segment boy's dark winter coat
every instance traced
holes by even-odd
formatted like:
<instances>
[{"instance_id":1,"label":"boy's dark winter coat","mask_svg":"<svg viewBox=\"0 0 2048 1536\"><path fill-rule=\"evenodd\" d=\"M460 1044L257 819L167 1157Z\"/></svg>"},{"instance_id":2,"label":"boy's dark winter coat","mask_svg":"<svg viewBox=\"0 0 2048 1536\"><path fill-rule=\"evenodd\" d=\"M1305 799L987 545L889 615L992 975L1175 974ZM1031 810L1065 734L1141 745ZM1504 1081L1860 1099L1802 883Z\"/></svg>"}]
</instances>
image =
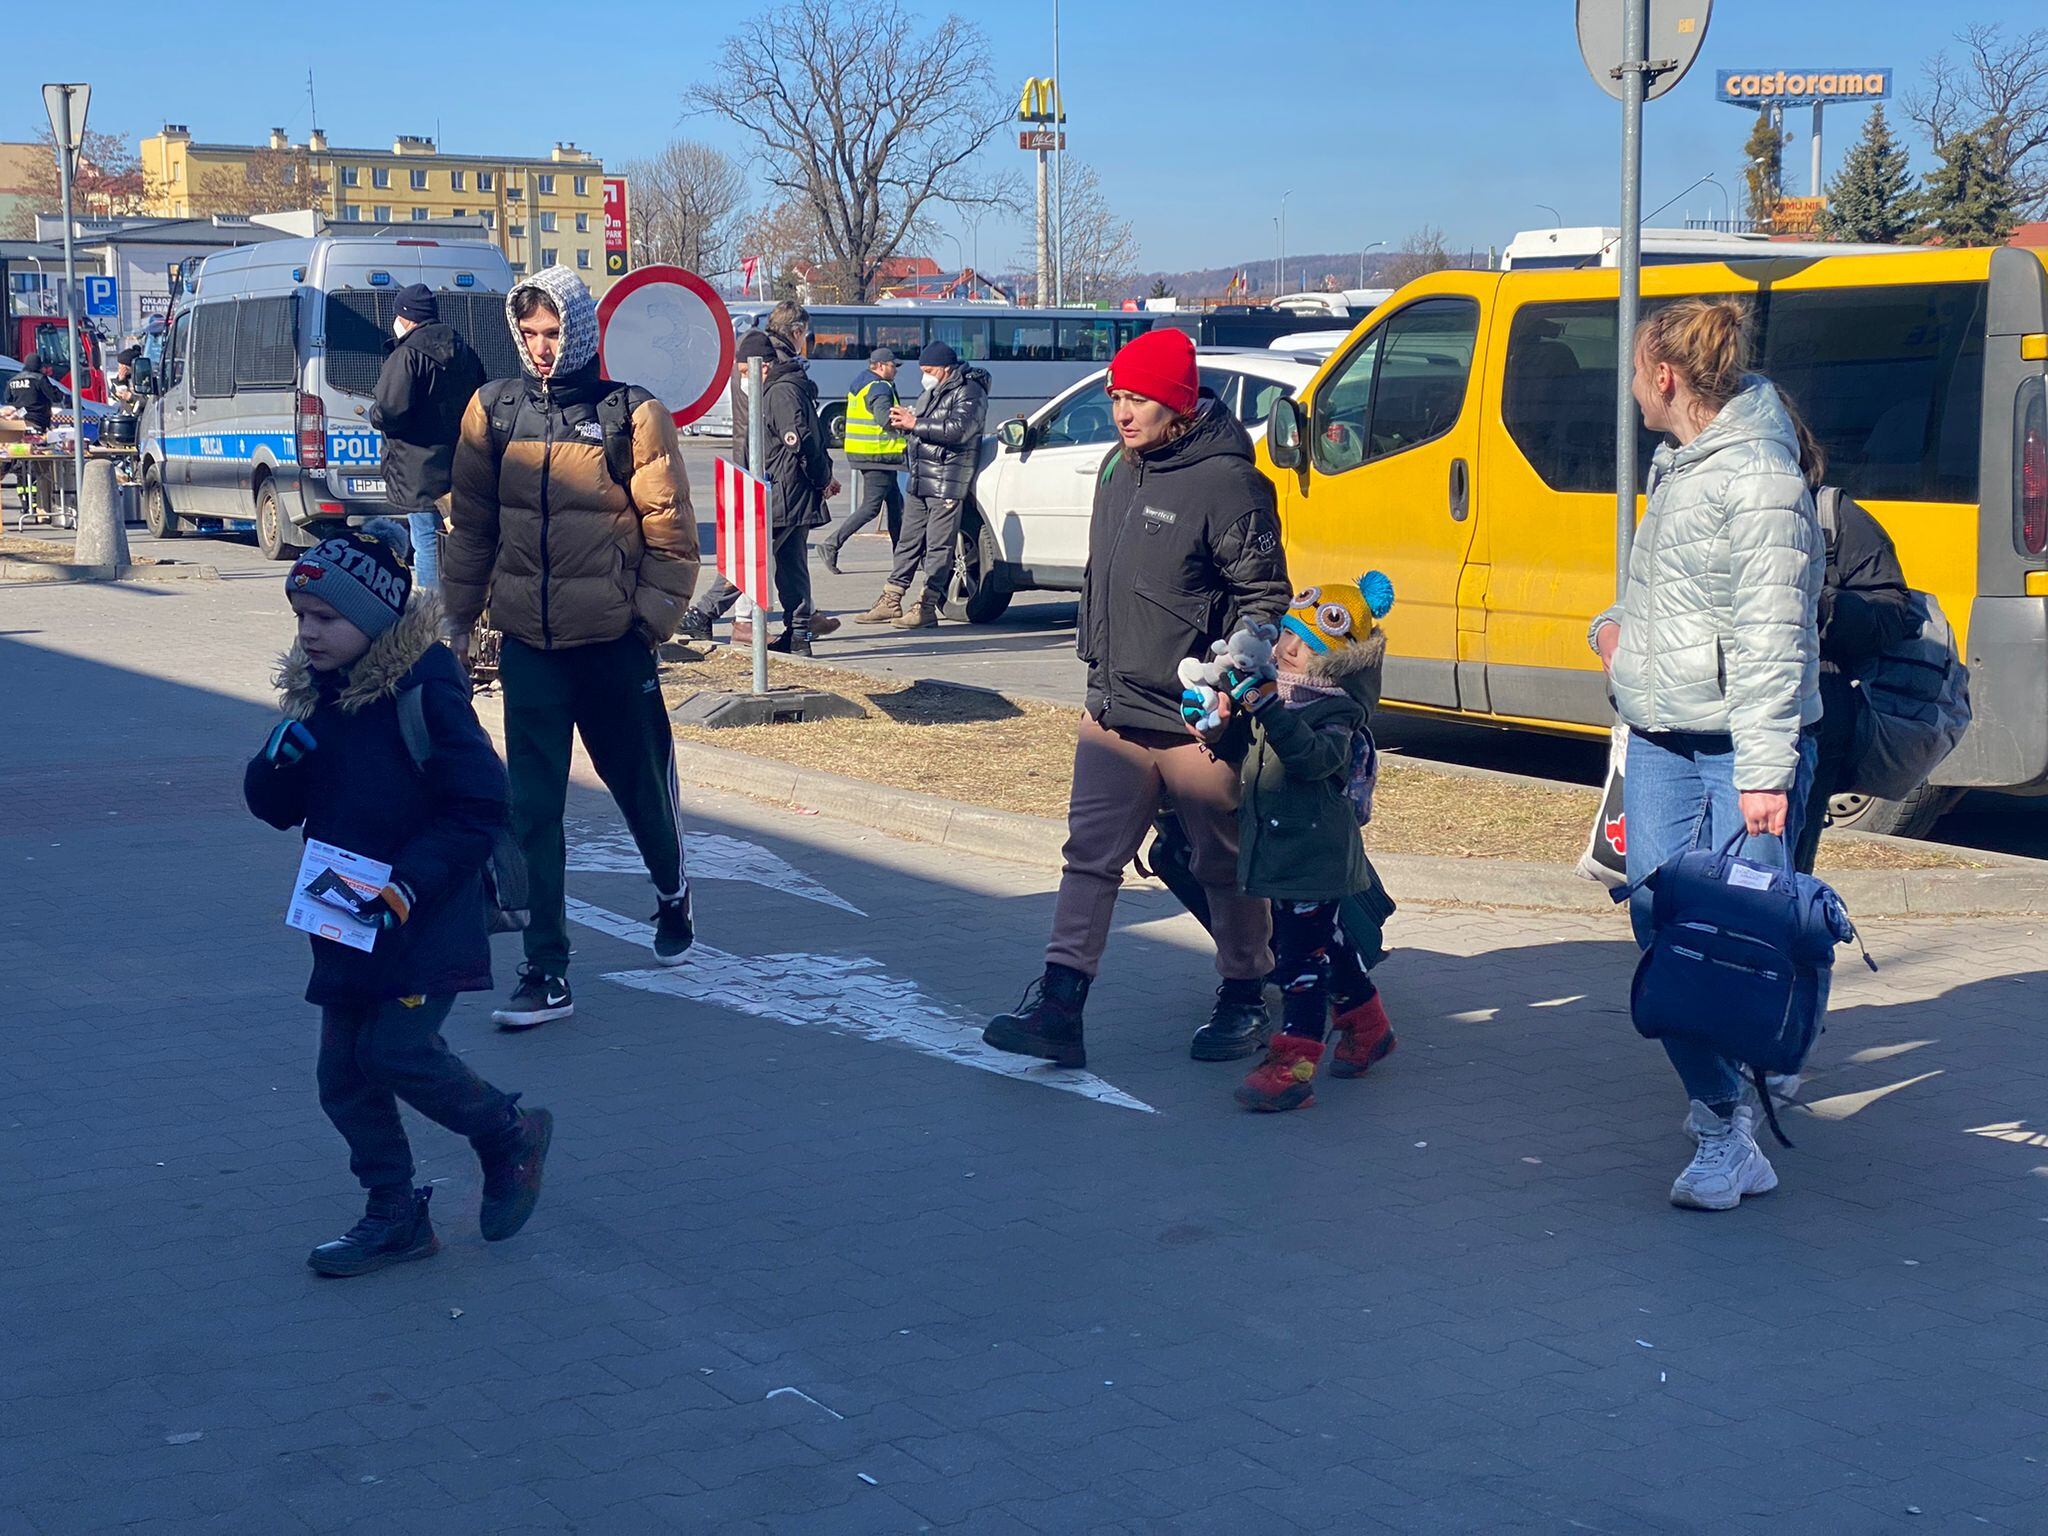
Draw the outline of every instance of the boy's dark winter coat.
<instances>
[{"instance_id":1,"label":"boy's dark winter coat","mask_svg":"<svg viewBox=\"0 0 2048 1536\"><path fill-rule=\"evenodd\" d=\"M1295 710L1277 702L1254 716L1253 742L1241 768L1239 884L1249 895L1300 902L1334 900L1371 888L1375 882L1365 855L1356 816L1347 794L1354 733L1368 723L1371 701L1377 697L1385 638L1377 631L1362 646L1375 652L1371 665L1341 677L1345 693L1314 700Z\"/></svg>"},{"instance_id":2,"label":"boy's dark winter coat","mask_svg":"<svg viewBox=\"0 0 2048 1536\"><path fill-rule=\"evenodd\" d=\"M297 764L273 767L258 754L245 771L245 798L254 815L280 829L302 827L304 835L393 866L393 880L410 887L415 899L408 922L381 935L368 954L314 936L314 966L305 999L320 1006L490 989L490 958L481 872L507 814L507 779L494 747L476 719L463 669L437 637L442 623L439 601L421 592L401 619L345 673L315 673L297 645L283 660L278 678L285 715L304 722L318 745ZM434 750L424 772L415 768L403 738L395 700L403 688L418 685Z\"/></svg>"}]
</instances>

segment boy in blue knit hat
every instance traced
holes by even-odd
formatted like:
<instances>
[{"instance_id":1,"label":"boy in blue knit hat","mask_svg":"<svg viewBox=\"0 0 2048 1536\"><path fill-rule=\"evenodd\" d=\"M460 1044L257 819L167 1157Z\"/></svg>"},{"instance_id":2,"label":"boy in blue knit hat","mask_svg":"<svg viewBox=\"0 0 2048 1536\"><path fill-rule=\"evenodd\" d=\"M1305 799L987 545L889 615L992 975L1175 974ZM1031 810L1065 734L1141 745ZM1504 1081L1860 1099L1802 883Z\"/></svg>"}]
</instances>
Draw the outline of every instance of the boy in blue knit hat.
<instances>
[{"instance_id":1,"label":"boy in blue knit hat","mask_svg":"<svg viewBox=\"0 0 2048 1536\"><path fill-rule=\"evenodd\" d=\"M378 932L368 952L316 935L307 1001L321 1008L322 1031L317 1073L321 1105L350 1148L352 1170L369 1194L365 1216L347 1235L313 1249L307 1263L323 1275L348 1276L431 1255L440 1248L427 1213L431 1187L413 1188L413 1157L398 1111L399 1100L471 1141L483 1170L482 1235L489 1241L510 1237L524 1225L537 1201L553 1123L547 1110L528 1110L477 1076L449 1050L439 1031L458 993L490 988L490 957L482 871L508 812L506 775L471 706L467 677L440 637L441 604L430 590L413 591L406 530L387 518L326 539L292 565L286 584L298 634L277 675L284 715L245 772L245 799L261 820L390 866L390 879L364 912ZM400 697L416 689L431 751L416 765L401 724Z\"/></svg>"}]
</instances>

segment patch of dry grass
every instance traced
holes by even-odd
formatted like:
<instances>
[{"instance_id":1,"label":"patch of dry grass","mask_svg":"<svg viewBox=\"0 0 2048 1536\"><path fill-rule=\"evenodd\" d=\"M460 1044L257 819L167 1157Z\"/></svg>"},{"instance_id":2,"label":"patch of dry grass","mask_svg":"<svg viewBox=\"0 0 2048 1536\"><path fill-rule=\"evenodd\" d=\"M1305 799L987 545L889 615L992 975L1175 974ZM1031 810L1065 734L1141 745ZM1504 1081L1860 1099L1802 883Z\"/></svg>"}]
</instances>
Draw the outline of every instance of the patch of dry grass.
<instances>
[{"instance_id":1,"label":"patch of dry grass","mask_svg":"<svg viewBox=\"0 0 2048 1536\"><path fill-rule=\"evenodd\" d=\"M1005 810L1063 819L1070 791L1077 713L1069 708L946 683L902 681L770 656L770 685L831 691L862 706L862 718L715 730L677 726L677 737L884 784ZM1377 852L1571 864L1582 854L1599 799L1597 791L1576 786L1541 787L1450 774L1389 758L1384 763L1366 846ZM1967 860L1931 845L1829 839L1823 846L1820 868L1969 868ZM671 708L697 691L748 691L752 665L745 654L724 646L699 662L664 662L664 693Z\"/></svg>"}]
</instances>

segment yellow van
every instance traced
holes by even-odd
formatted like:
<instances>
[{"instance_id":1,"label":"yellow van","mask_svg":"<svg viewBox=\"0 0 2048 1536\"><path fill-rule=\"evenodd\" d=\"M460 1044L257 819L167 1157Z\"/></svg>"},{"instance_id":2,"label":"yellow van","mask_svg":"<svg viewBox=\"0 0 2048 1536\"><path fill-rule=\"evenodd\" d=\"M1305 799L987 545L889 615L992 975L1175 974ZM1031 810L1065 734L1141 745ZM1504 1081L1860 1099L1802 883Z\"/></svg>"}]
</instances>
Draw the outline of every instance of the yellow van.
<instances>
[{"instance_id":1,"label":"yellow van","mask_svg":"<svg viewBox=\"0 0 2048 1536\"><path fill-rule=\"evenodd\" d=\"M1361 323L1294 399L1276 403L1258 457L1277 487L1290 570L1301 583L1380 567L1396 581L1399 620L1388 625L1387 702L1402 708L1477 722L1579 734L1603 733L1611 719L1602 672L1584 640L1588 619L1613 600L1615 559L1615 341L1618 271L1438 272L1402 288ZM1830 456L1829 478L1867 507L1894 536L1909 580L1936 595L1964 643L1972 672L1973 728L1930 785L1908 801L1875 805L1857 824L1879 830L1924 831L1964 786L2048 792L2048 267L2038 252L2004 248L1661 266L1642 271L1643 307L1698 293L1744 295L1755 305L1759 367L1795 401ZM1646 469L1656 441L1643 433L1638 463Z\"/></svg>"}]
</instances>

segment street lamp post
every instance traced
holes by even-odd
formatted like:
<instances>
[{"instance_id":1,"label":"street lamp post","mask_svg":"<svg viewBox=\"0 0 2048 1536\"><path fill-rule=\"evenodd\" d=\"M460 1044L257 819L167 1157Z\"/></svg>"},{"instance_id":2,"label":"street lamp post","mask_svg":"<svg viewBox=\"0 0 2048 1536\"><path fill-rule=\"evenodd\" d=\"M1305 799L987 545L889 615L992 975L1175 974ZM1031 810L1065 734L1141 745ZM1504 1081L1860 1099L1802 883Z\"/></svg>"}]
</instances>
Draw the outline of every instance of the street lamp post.
<instances>
[{"instance_id":1,"label":"street lamp post","mask_svg":"<svg viewBox=\"0 0 2048 1536\"><path fill-rule=\"evenodd\" d=\"M1555 208L1545 203L1537 202L1532 205L1544 210L1552 215L1552 228L1562 228L1561 214Z\"/></svg>"},{"instance_id":2,"label":"street lamp post","mask_svg":"<svg viewBox=\"0 0 2048 1536\"><path fill-rule=\"evenodd\" d=\"M1288 188L1281 196L1279 214L1276 221L1278 246L1276 265L1275 298L1285 291L1284 270L1286 241L1285 236L1285 218L1286 204L1293 191Z\"/></svg>"},{"instance_id":3,"label":"street lamp post","mask_svg":"<svg viewBox=\"0 0 2048 1536\"><path fill-rule=\"evenodd\" d=\"M1359 258L1359 268L1358 287L1362 289L1366 286L1366 278L1365 271L1366 255L1372 250L1386 244L1386 240L1375 240L1361 250Z\"/></svg>"},{"instance_id":4,"label":"street lamp post","mask_svg":"<svg viewBox=\"0 0 2048 1536\"><path fill-rule=\"evenodd\" d=\"M84 427L83 390L85 384L78 325L73 200L73 161L82 139L90 94L89 84L45 84L43 92L52 125L59 170L64 223L63 238L65 265L64 309L68 326L70 388L72 397L74 474L73 493L74 521L84 478ZM117 515L116 533L123 532Z\"/></svg>"}]
</instances>

